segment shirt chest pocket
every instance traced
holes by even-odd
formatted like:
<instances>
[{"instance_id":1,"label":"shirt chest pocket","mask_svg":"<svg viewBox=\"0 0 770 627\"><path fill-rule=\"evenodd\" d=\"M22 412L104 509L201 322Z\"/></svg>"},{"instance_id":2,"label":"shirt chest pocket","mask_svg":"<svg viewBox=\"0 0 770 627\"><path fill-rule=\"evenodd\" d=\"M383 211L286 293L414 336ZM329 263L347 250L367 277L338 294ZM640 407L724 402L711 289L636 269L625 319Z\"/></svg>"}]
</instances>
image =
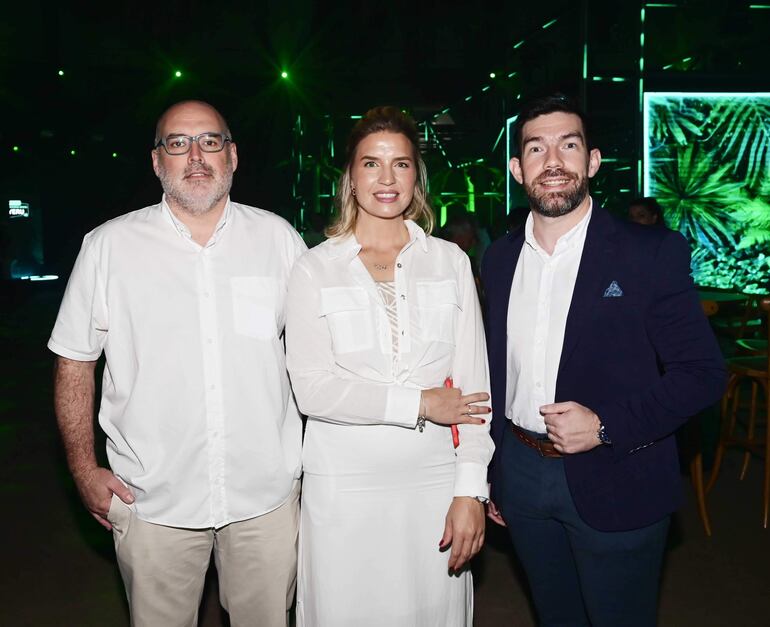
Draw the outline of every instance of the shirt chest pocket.
<instances>
[{"instance_id":1,"label":"shirt chest pocket","mask_svg":"<svg viewBox=\"0 0 770 627\"><path fill-rule=\"evenodd\" d=\"M322 288L320 295L320 316L326 318L333 345L333 352L338 355L371 349L374 345L374 333L367 292L362 288L336 287L334 288Z\"/></svg>"},{"instance_id":2,"label":"shirt chest pocket","mask_svg":"<svg viewBox=\"0 0 770 627\"><path fill-rule=\"evenodd\" d=\"M238 334L262 340L268 340L277 337L277 322L282 306L282 296L277 279L270 277L232 277L230 281L232 301L234 330Z\"/></svg>"},{"instance_id":3,"label":"shirt chest pocket","mask_svg":"<svg viewBox=\"0 0 770 627\"><path fill-rule=\"evenodd\" d=\"M417 300L419 312L419 332L422 338L429 341L436 341L455 344L455 329L458 315L461 310L459 302L457 283L453 280L444 280L442 281L417 281Z\"/></svg>"}]
</instances>

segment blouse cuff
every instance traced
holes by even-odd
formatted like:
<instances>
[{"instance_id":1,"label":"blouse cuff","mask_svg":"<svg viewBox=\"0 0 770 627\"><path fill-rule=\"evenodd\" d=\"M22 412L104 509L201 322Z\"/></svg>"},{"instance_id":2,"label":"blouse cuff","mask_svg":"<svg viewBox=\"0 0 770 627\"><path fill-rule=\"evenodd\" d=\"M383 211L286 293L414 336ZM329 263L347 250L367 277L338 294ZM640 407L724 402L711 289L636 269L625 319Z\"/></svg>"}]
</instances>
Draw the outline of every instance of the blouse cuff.
<instances>
[{"instance_id":1,"label":"blouse cuff","mask_svg":"<svg viewBox=\"0 0 770 627\"><path fill-rule=\"evenodd\" d=\"M487 468L483 465L471 462L456 463L454 492L454 496L465 496L489 498L489 490L487 480Z\"/></svg>"},{"instance_id":2,"label":"blouse cuff","mask_svg":"<svg viewBox=\"0 0 770 627\"><path fill-rule=\"evenodd\" d=\"M420 408L421 390L417 389L401 387L391 387L388 391L384 422L409 428L415 428Z\"/></svg>"}]
</instances>

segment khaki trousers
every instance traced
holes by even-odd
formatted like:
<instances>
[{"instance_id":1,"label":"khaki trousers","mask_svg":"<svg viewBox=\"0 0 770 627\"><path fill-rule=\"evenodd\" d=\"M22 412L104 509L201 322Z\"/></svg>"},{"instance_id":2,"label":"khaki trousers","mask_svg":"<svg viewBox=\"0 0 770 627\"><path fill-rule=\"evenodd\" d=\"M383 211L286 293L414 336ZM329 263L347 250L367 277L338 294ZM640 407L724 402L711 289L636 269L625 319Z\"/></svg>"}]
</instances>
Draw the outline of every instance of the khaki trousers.
<instances>
[{"instance_id":1,"label":"khaki trousers","mask_svg":"<svg viewBox=\"0 0 770 627\"><path fill-rule=\"evenodd\" d=\"M299 482L297 481L287 502L272 512L218 529L184 529L152 524L140 519L114 495L107 519L112 523L116 554L129 604L132 627L196 627L205 576L213 550L219 585L221 604L228 611L232 627L286 627L296 584Z\"/></svg>"}]
</instances>

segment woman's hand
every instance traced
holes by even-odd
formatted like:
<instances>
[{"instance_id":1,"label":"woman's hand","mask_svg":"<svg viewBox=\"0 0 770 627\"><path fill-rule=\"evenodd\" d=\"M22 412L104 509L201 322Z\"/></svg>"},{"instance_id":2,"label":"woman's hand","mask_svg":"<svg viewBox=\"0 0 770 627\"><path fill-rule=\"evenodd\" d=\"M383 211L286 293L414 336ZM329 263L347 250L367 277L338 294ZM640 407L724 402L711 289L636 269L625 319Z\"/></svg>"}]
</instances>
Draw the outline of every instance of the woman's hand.
<instances>
[{"instance_id":1,"label":"woman's hand","mask_svg":"<svg viewBox=\"0 0 770 627\"><path fill-rule=\"evenodd\" d=\"M422 390L421 406L427 419L434 423L443 425L462 424L485 424L485 419L472 416L477 414L485 415L491 412L491 408L487 406L474 404L490 400L486 392L463 395L459 388L448 388L442 387Z\"/></svg>"},{"instance_id":2,"label":"woman's hand","mask_svg":"<svg viewBox=\"0 0 770 627\"><path fill-rule=\"evenodd\" d=\"M439 545L440 550L444 550L451 545L451 552L448 564L449 570L458 571L474 556L479 552L484 542L485 525L484 504L471 497L463 496L454 498L447 514L444 532Z\"/></svg>"}]
</instances>

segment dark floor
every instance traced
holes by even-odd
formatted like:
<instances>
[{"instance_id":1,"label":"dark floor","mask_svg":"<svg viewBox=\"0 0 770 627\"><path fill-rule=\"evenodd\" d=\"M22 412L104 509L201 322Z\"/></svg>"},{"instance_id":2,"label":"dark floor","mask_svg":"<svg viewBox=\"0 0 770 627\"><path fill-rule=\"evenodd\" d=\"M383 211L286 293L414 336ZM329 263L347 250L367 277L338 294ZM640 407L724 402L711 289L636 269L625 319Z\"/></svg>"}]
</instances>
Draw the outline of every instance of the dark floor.
<instances>
[{"instance_id":1,"label":"dark floor","mask_svg":"<svg viewBox=\"0 0 770 627\"><path fill-rule=\"evenodd\" d=\"M1 293L0 312L0 488L3 506L0 519L4 568L0 577L0 626L120 626L129 624L122 590L113 555L111 537L81 507L67 472L57 438L51 406L51 356L44 347L55 313L61 287L28 285L12 293ZM761 527L761 482L762 460L753 460L746 481L737 480L740 453L728 454L720 479L709 498L714 537L705 537L687 484L685 505L672 524L662 583L660 623L663 627L768 627L770 623L770 531ZM490 528L486 548L476 562L476 626L534 626L523 583L505 534ZM200 625L208 627L225 624L218 606L213 579L206 592Z\"/></svg>"}]
</instances>

